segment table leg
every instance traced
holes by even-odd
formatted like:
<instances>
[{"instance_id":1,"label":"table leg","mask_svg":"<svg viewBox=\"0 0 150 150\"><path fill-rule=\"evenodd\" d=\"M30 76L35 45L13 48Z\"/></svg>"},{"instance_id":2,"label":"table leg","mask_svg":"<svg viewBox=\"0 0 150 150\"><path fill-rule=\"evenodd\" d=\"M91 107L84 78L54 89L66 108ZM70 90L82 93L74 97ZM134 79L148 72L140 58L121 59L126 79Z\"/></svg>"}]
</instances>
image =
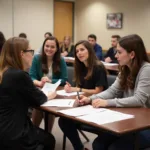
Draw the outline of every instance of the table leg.
<instances>
[{"instance_id":1,"label":"table leg","mask_svg":"<svg viewBox=\"0 0 150 150\"><path fill-rule=\"evenodd\" d=\"M134 136L134 150L139 150L139 140L138 133L135 133Z\"/></svg>"},{"instance_id":2,"label":"table leg","mask_svg":"<svg viewBox=\"0 0 150 150\"><path fill-rule=\"evenodd\" d=\"M48 112L45 112L44 117L44 121L45 131L48 132Z\"/></svg>"}]
</instances>

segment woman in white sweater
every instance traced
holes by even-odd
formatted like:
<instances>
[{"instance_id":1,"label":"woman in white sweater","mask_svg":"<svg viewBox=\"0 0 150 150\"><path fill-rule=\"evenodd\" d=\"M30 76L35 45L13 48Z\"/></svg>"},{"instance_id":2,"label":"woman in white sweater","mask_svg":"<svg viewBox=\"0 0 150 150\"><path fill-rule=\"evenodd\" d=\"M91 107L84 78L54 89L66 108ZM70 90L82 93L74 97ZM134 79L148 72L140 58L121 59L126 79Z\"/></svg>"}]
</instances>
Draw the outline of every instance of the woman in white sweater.
<instances>
[{"instance_id":1,"label":"woman in white sweater","mask_svg":"<svg viewBox=\"0 0 150 150\"><path fill-rule=\"evenodd\" d=\"M144 44L140 36L136 35L129 35L120 39L120 40L117 46L117 52L116 57L119 63L120 67L120 72L114 84L107 90L103 92L96 95L93 95L90 97L81 96L81 100L78 100L80 105L84 105L90 103L96 108L101 107L150 107L150 65ZM133 134L129 134L124 136L118 137L108 133L103 133L103 132L94 140L93 145L93 149L96 150L133 150L134 148L134 136ZM150 147L150 130L139 131L139 141L140 149L142 149L146 147Z\"/></svg>"}]
</instances>

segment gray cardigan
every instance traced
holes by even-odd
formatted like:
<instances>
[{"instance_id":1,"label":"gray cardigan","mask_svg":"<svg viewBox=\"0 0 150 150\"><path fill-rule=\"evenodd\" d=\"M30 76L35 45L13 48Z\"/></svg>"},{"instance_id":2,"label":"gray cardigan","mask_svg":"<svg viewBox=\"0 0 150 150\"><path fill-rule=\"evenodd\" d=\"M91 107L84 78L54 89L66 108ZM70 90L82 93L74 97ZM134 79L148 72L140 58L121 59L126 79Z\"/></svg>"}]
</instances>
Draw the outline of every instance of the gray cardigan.
<instances>
[{"instance_id":1,"label":"gray cardigan","mask_svg":"<svg viewBox=\"0 0 150 150\"><path fill-rule=\"evenodd\" d=\"M100 98L106 100L108 100L108 106L125 107L150 107L150 63L144 62L141 67L138 73L135 84L135 88L132 90L130 89L126 91L121 90L119 82L119 78L117 77L116 81L114 83L110 88L103 92L95 95L93 95L90 97L91 99L92 100Z\"/></svg>"}]
</instances>

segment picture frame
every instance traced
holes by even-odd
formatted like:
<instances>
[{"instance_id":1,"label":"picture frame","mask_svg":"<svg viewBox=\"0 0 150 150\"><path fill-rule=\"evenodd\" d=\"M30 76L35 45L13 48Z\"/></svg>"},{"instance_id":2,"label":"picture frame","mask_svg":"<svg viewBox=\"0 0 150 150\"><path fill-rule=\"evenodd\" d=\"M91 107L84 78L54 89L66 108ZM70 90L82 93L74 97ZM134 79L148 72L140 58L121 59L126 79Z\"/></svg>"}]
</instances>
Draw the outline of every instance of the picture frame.
<instances>
[{"instance_id":1,"label":"picture frame","mask_svg":"<svg viewBox=\"0 0 150 150\"><path fill-rule=\"evenodd\" d=\"M109 13L108 12L106 21L107 25L107 28L110 29L121 29L122 28L123 20L123 14L121 13Z\"/></svg>"}]
</instances>

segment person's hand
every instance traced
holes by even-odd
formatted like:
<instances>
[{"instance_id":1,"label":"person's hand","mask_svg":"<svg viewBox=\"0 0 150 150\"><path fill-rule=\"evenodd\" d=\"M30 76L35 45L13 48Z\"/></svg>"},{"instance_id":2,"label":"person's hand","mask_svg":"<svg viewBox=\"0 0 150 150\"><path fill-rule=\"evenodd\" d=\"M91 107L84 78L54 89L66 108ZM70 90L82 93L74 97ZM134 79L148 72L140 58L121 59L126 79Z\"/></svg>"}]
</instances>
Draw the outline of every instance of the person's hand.
<instances>
[{"instance_id":1,"label":"person's hand","mask_svg":"<svg viewBox=\"0 0 150 150\"><path fill-rule=\"evenodd\" d=\"M79 105L85 105L90 103L90 99L87 97L83 95L79 95L79 99L77 95L76 100L76 101L78 104Z\"/></svg>"},{"instance_id":2,"label":"person's hand","mask_svg":"<svg viewBox=\"0 0 150 150\"><path fill-rule=\"evenodd\" d=\"M96 100L92 100L92 105L94 108L105 107L108 105L107 100L99 99L94 99Z\"/></svg>"},{"instance_id":3,"label":"person's hand","mask_svg":"<svg viewBox=\"0 0 150 150\"><path fill-rule=\"evenodd\" d=\"M72 88L70 83L68 82L67 81L65 87L64 85L64 89L67 93L71 93L72 91L72 89L70 88Z\"/></svg>"},{"instance_id":4,"label":"person's hand","mask_svg":"<svg viewBox=\"0 0 150 150\"><path fill-rule=\"evenodd\" d=\"M66 55L67 57L68 53L67 51L63 51L65 52L61 53L61 56L65 57Z\"/></svg>"},{"instance_id":5,"label":"person's hand","mask_svg":"<svg viewBox=\"0 0 150 150\"><path fill-rule=\"evenodd\" d=\"M36 80L33 81L35 86L42 88L44 86L45 82Z\"/></svg>"},{"instance_id":6,"label":"person's hand","mask_svg":"<svg viewBox=\"0 0 150 150\"><path fill-rule=\"evenodd\" d=\"M106 57L108 58L105 58L105 62L110 63L112 61L110 57Z\"/></svg>"},{"instance_id":7,"label":"person's hand","mask_svg":"<svg viewBox=\"0 0 150 150\"><path fill-rule=\"evenodd\" d=\"M51 82L51 80L46 76L44 77L43 78L42 76L41 81L45 83L46 82Z\"/></svg>"},{"instance_id":8,"label":"person's hand","mask_svg":"<svg viewBox=\"0 0 150 150\"><path fill-rule=\"evenodd\" d=\"M48 100L55 98L57 94L56 95L56 91L52 92L50 92L52 91L48 92L48 96L47 94Z\"/></svg>"}]
</instances>

